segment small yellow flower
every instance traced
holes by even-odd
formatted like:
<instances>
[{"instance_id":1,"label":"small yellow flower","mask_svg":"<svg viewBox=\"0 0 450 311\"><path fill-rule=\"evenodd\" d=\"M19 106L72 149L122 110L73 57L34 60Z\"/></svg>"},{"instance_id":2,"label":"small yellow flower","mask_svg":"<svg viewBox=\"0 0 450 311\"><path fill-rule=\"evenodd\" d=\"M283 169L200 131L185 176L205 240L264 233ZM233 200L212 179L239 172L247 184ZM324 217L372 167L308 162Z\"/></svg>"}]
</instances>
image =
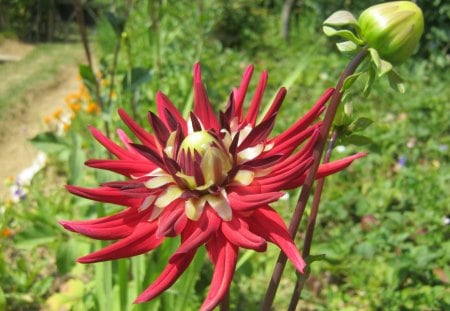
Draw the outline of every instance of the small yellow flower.
<instances>
[{"instance_id":1,"label":"small yellow flower","mask_svg":"<svg viewBox=\"0 0 450 311\"><path fill-rule=\"evenodd\" d=\"M44 117L44 121L47 125L48 124L52 121L52 116L48 115Z\"/></svg>"},{"instance_id":2,"label":"small yellow flower","mask_svg":"<svg viewBox=\"0 0 450 311\"><path fill-rule=\"evenodd\" d=\"M89 103L86 108L86 112L90 114L98 114L100 112L100 108L97 104L96 102L89 102Z\"/></svg>"},{"instance_id":3,"label":"small yellow flower","mask_svg":"<svg viewBox=\"0 0 450 311\"><path fill-rule=\"evenodd\" d=\"M68 104L69 108L75 113L81 110L82 106L81 107L81 103L77 102L73 102L73 103Z\"/></svg>"},{"instance_id":4,"label":"small yellow flower","mask_svg":"<svg viewBox=\"0 0 450 311\"><path fill-rule=\"evenodd\" d=\"M12 230L8 228L5 228L1 230L0 235L5 238L7 238L13 235L13 231Z\"/></svg>"},{"instance_id":5,"label":"small yellow flower","mask_svg":"<svg viewBox=\"0 0 450 311\"><path fill-rule=\"evenodd\" d=\"M58 119L62 116L63 112L64 111L60 108L56 109L53 113L53 117L54 119Z\"/></svg>"},{"instance_id":6,"label":"small yellow flower","mask_svg":"<svg viewBox=\"0 0 450 311\"><path fill-rule=\"evenodd\" d=\"M67 122L63 122L63 128L64 132L67 132L70 128L71 124Z\"/></svg>"}]
</instances>

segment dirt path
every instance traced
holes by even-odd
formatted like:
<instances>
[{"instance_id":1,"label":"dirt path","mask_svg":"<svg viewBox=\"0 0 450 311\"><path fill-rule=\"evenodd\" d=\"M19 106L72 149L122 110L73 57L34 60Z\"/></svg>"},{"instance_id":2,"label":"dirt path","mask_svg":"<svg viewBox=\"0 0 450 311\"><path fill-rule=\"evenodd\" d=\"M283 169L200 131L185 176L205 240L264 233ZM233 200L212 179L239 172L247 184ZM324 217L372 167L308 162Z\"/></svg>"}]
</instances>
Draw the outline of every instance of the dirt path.
<instances>
[{"instance_id":1,"label":"dirt path","mask_svg":"<svg viewBox=\"0 0 450 311\"><path fill-rule=\"evenodd\" d=\"M18 100L2 109L0 119L0 144L2 152L0 154L0 199L5 197L8 191L4 181L9 177L15 177L25 168L30 166L36 157L38 152L27 140L47 129L43 120L45 116L51 114L56 108L64 106L64 99L70 93L79 89L79 82L77 78L77 63L82 61L82 48L77 46L76 57L72 57L59 63L50 59L40 59L40 66L58 65L53 75L45 81L38 81L35 86L26 89L25 93L20 95ZM17 64L18 71L11 70L10 79L6 78L2 83L9 84L9 89L15 86L15 80L19 81L21 76L25 78L27 74L41 68L27 68L24 72L20 72L20 60ZM15 43L14 48L4 46L4 44L0 45L0 55L11 54L20 56L26 48L26 54L30 53L30 45L24 45L22 49L20 44Z\"/></svg>"}]
</instances>

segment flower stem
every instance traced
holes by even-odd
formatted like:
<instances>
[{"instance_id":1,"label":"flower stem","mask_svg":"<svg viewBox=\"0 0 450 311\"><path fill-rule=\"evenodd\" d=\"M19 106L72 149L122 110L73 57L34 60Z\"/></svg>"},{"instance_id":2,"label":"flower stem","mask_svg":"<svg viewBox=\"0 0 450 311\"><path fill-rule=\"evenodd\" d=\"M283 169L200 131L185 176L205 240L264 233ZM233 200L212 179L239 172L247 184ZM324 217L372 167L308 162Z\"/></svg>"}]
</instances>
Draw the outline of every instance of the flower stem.
<instances>
[{"instance_id":1,"label":"flower stem","mask_svg":"<svg viewBox=\"0 0 450 311\"><path fill-rule=\"evenodd\" d=\"M317 185L314 192L313 200L311 208L311 213L308 220L307 228L303 246L303 255L305 258L309 258L314 231L315 225L320 203L322 191L325 183L325 178L322 178L317 181ZM309 276L309 273L303 275L297 274L297 279L291 299L288 310L291 311L295 311L304 285ZM328 163L330 160L334 146L336 142L338 135L337 130L335 130L332 135L329 141L327 149L322 163Z\"/></svg>"},{"instance_id":2,"label":"flower stem","mask_svg":"<svg viewBox=\"0 0 450 311\"><path fill-rule=\"evenodd\" d=\"M313 152L313 163L307 175L294 211L289 227L289 232L293 238L297 231L306 207L317 172L321 161L321 157L338 107L343 95L342 89L345 79L355 72L357 68L362 62L368 54L367 48L363 48L349 63L341 75L334 91L328 108L326 111L324 119L320 128L319 137ZM271 278L261 310L264 311L269 311L272 305L287 259L284 253L280 252L278 259Z\"/></svg>"}]
</instances>

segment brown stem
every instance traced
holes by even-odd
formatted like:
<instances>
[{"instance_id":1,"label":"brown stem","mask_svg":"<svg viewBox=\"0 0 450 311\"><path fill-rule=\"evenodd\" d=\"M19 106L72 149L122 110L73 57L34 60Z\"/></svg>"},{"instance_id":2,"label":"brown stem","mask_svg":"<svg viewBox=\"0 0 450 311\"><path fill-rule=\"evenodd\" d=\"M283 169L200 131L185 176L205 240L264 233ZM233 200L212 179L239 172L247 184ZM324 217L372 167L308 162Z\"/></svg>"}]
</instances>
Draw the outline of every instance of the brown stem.
<instances>
[{"instance_id":1,"label":"brown stem","mask_svg":"<svg viewBox=\"0 0 450 311\"><path fill-rule=\"evenodd\" d=\"M308 258L310 252L314 231L315 225L320 203L322 193L325 181L325 178L322 178L317 181L317 185L314 193L313 200L311 208L311 213L308 219L307 229L303 246L303 254L304 258ZM297 281L293 292L288 310L291 311L295 311L304 285L307 279L308 279L308 275L301 275L297 274ZM330 138L328 146L322 163L328 163L330 160L334 146L336 142L339 133L335 130Z\"/></svg>"},{"instance_id":2,"label":"brown stem","mask_svg":"<svg viewBox=\"0 0 450 311\"><path fill-rule=\"evenodd\" d=\"M367 48L363 48L351 61L341 75L334 91L328 108L326 111L322 125L320 128L318 141L316 143L313 153L313 163L308 173L304 183L289 226L289 232L294 239L306 207L317 172L326 141L338 107L343 95L342 89L345 79L352 74L365 58L368 52ZM286 255L282 252L280 252L278 259L271 278L261 310L264 311L269 311L272 305L287 259Z\"/></svg>"},{"instance_id":3,"label":"brown stem","mask_svg":"<svg viewBox=\"0 0 450 311\"><path fill-rule=\"evenodd\" d=\"M85 52L89 67L91 71L94 75L94 89L95 97L97 102L100 106L102 111L104 111L104 104L100 94L100 84L94 73L94 68L92 59L92 55L90 50L84 18L82 9L82 5L80 0L73 0L74 6L75 6L76 16L80 34ZM107 121L104 121L104 126L106 134L109 139L110 136L109 125Z\"/></svg>"}]
</instances>

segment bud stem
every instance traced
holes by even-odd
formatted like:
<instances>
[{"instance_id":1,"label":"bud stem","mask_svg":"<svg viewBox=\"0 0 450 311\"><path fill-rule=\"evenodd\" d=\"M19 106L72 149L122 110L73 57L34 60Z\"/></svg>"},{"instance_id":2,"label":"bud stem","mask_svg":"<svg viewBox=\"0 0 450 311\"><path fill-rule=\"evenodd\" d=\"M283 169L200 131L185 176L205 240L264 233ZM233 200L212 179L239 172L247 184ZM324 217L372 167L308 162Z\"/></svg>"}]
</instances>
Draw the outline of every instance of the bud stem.
<instances>
[{"instance_id":1,"label":"bud stem","mask_svg":"<svg viewBox=\"0 0 450 311\"><path fill-rule=\"evenodd\" d=\"M308 173L297 202L289 227L290 234L294 238L297 231L306 207L317 172L320 164L323 151L338 107L342 98L343 94L342 90L343 84L346 78L353 74L368 54L368 50L365 46L349 63L341 75L337 84L324 118L320 131L318 140L313 151L313 157L314 161ZM269 311L272 305L287 259L284 253L280 252L278 259L271 278L261 310L264 311ZM309 239L312 239L312 231L309 235ZM305 243L312 244L305 240ZM313 211L311 211L311 216L313 215ZM312 223L312 228L315 226ZM321 191L318 196L320 197ZM317 214L317 210L314 212Z\"/></svg>"}]
</instances>

